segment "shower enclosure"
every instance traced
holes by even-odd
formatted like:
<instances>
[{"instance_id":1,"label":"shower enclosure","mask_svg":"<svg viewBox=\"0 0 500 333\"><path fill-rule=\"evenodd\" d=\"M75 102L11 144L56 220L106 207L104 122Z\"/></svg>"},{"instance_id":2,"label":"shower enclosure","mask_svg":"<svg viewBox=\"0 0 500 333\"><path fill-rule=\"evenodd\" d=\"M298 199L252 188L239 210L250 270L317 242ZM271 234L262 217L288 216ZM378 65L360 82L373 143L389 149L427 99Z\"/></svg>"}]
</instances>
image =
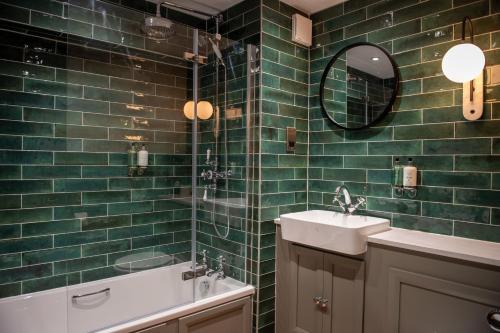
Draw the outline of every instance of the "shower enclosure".
<instances>
[{"instance_id":1,"label":"shower enclosure","mask_svg":"<svg viewBox=\"0 0 500 333\"><path fill-rule=\"evenodd\" d=\"M159 6L161 18L169 16L170 22L161 22L162 30L152 31L146 20L157 12L156 4L145 1L123 1L122 6L113 1L42 1L4 1L0 6L4 14L0 24L0 299L82 284L163 267L189 263L186 269L192 271L206 258L209 269L222 268L226 277L246 283L251 271L251 228L255 107L257 48L240 41L229 40L217 33L213 17L198 18L200 13L180 12L174 7ZM143 147L149 152L147 165L137 165L137 151ZM195 302L197 282L193 278L191 293L184 301ZM218 23L223 25L223 17L216 16Z\"/></svg>"}]
</instances>

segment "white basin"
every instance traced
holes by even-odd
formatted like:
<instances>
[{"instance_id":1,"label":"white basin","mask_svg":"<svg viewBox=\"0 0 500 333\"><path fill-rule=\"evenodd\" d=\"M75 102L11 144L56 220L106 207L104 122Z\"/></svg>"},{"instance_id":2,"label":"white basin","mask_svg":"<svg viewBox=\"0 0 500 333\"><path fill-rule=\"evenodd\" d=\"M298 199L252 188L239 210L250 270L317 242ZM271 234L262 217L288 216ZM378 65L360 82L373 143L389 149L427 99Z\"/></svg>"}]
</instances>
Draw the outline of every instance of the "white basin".
<instances>
[{"instance_id":1,"label":"white basin","mask_svg":"<svg viewBox=\"0 0 500 333\"><path fill-rule=\"evenodd\" d=\"M386 219L367 216L353 215L347 215L340 213L330 211L318 210L300 212L280 215L280 221L283 239L290 241L323 249L351 255L357 255L366 252L367 244L367 237L373 234L389 230L390 228L390 222Z\"/></svg>"}]
</instances>

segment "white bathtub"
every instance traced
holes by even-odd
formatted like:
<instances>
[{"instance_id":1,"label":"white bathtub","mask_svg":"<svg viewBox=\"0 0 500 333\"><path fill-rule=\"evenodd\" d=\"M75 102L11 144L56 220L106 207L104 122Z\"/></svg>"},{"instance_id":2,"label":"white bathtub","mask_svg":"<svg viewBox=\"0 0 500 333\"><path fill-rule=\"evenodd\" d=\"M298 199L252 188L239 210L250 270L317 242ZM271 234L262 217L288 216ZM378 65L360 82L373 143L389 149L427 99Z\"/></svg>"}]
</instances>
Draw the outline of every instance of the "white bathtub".
<instances>
[{"instance_id":1,"label":"white bathtub","mask_svg":"<svg viewBox=\"0 0 500 333\"><path fill-rule=\"evenodd\" d=\"M182 281L181 272L189 270L190 262L88 283L2 299L0 303L0 333L79 333L98 332L103 333L130 332L177 318L246 296L253 294L254 288L233 279L216 280L215 276L199 278L195 280ZM102 291L107 290L93 296L81 297L74 301L74 296Z\"/></svg>"}]
</instances>

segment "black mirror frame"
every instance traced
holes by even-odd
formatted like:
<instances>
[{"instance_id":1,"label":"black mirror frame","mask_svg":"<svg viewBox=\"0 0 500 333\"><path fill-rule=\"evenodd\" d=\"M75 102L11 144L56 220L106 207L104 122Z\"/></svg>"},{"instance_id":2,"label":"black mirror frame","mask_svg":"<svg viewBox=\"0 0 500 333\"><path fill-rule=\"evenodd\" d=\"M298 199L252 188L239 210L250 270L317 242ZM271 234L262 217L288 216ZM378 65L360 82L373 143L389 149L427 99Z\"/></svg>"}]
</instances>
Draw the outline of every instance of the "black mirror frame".
<instances>
[{"instance_id":1,"label":"black mirror frame","mask_svg":"<svg viewBox=\"0 0 500 333\"><path fill-rule=\"evenodd\" d=\"M382 120L390 111L394 103L399 90L400 79L400 75L398 67L396 63L390 53L386 50L378 45L368 42L356 42L358 43L353 43L346 46L336 53L332 59L328 63L323 73L320 84L320 104L321 108L328 118L337 126L345 130L358 130L365 129ZM375 47L383 52L387 56L390 61L392 65L395 76L395 86L390 100L383 112L374 120L365 126L353 128L348 128L339 124L331 117L326 108L324 104L324 87L329 71L338 58L349 49L362 45L366 45Z\"/></svg>"}]
</instances>

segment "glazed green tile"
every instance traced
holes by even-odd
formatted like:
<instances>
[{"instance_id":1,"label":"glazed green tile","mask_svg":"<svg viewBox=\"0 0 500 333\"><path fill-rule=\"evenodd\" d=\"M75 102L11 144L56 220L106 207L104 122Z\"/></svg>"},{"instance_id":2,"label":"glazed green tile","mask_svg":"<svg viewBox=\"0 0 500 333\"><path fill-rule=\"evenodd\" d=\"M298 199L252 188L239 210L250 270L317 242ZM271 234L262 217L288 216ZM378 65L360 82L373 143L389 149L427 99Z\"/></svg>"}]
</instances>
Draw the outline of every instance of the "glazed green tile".
<instances>
[{"instance_id":1,"label":"glazed green tile","mask_svg":"<svg viewBox=\"0 0 500 333\"><path fill-rule=\"evenodd\" d=\"M0 17L6 19L23 23L29 23L29 10L4 4L0 4Z\"/></svg>"},{"instance_id":2,"label":"glazed green tile","mask_svg":"<svg viewBox=\"0 0 500 333\"><path fill-rule=\"evenodd\" d=\"M88 112L99 113L109 113L109 102L90 100L83 99L64 97L56 97L55 104L55 109L67 110Z\"/></svg>"},{"instance_id":3,"label":"glazed green tile","mask_svg":"<svg viewBox=\"0 0 500 333\"><path fill-rule=\"evenodd\" d=\"M359 10L355 11L344 15L338 16L324 22L324 27L325 31L329 31L341 28L347 25L362 21L366 18L366 12L363 8Z\"/></svg>"},{"instance_id":4,"label":"glazed green tile","mask_svg":"<svg viewBox=\"0 0 500 333\"><path fill-rule=\"evenodd\" d=\"M385 0L387 1L376 2L372 4L367 7L367 16L370 17L377 16L385 13L392 12L398 9L406 7L414 4L418 2L417 0Z\"/></svg>"},{"instance_id":5,"label":"glazed green tile","mask_svg":"<svg viewBox=\"0 0 500 333\"><path fill-rule=\"evenodd\" d=\"M427 31L409 36L400 38L393 41L393 51L396 53L413 49L419 48L430 45L445 42L453 39L453 28L450 26L445 27L431 31Z\"/></svg>"},{"instance_id":6,"label":"glazed green tile","mask_svg":"<svg viewBox=\"0 0 500 333\"><path fill-rule=\"evenodd\" d=\"M165 234L161 234L157 235L132 238L132 248L134 249L147 247L160 245L172 243L173 241L173 237L172 233L169 233ZM224 247L220 249L224 250Z\"/></svg>"},{"instance_id":7,"label":"glazed green tile","mask_svg":"<svg viewBox=\"0 0 500 333\"><path fill-rule=\"evenodd\" d=\"M320 11L311 15L311 19L315 22L321 22L333 17L340 16L343 12L343 6L333 6L321 11Z\"/></svg>"},{"instance_id":8,"label":"glazed green tile","mask_svg":"<svg viewBox=\"0 0 500 333\"><path fill-rule=\"evenodd\" d=\"M55 124L55 136L58 137L81 138L102 139L108 139L108 132L107 128L103 127L80 126L72 125L63 125Z\"/></svg>"},{"instance_id":9,"label":"glazed green tile","mask_svg":"<svg viewBox=\"0 0 500 333\"><path fill-rule=\"evenodd\" d=\"M59 275L57 276L53 276L41 278L25 281L23 281L22 286L22 290L23 294L36 292L65 286L68 285L68 275Z\"/></svg>"},{"instance_id":10,"label":"glazed green tile","mask_svg":"<svg viewBox=\"0 0 500 333\"><path fill-rule=\"evenodd\" d=\"M86 271L82 271L82 282L87 282L109 278L116 276L123 275L128 273L129 272L125 271L123 266L117 267L109 266L107 267L99 268Z\"/></svg>"},{"instance_id":11,"label":"glazed green tile","mask_svg":"<svg viewBox=\"0 0 500 333\"><path fill-rule=\"evenodd\" d=\"M8 297L15 296L21 294L21 283L9 283L11 284L6 284L0 285L0 297Z\"/></svg>"},{"instance_id":12,"label":"glazed green tile","mask_svg":"<svg viewBox=\"0 0 500 333\"><path fill-rule=\"evenodd\" d=\"M404 22L416 18L424 16L440 11L451 8L452 6L452 0L431 0L424 3L420 3L407 7L401 9L394 12L394 19L395 23Z\"/></svg>"},{"instance_id":13,"label":"glazed green tile","mask_svg":"<svg viewBox=\"0 0 500 333\"><path fill-rule=\"evenodd\" d=\"M367 201L367 209L371 210L389 212L399 213L406 214L419 215L421 210L420 202L411 200L395 199L381 198L375 198L369 197Z\"/></svg>"},{"instance_id":14,"label":"glazed green tile","mask_svg":"<svg viewBox=\"0 0 500 333\"><path fill-rule=\"evenodd\" d=\"M114 90L99 88L90 87L86 87L84 95L86 99L91 99L96 100L113 102L122 103L132 103L132 95L130 92L126 92Z\"/></svg>"},{"instance_id":15,"label":"glazed green tile","mask_svg":"<svg viewBox=\"0 0 500 333\"><path fill-rule=\"evenodd\" d=\"M452 235L453 229L453 220L431 218L422 216L405 215L399 214L393 214L392 224L394 227L435 233L440 234L448 235Z\"/></svg>"},{"instance_id":16,"label":"glazed green tile","mask_svg":"<svg viewBox=\"0 0 500 333\"><path fill-rule=\"evenodd\" d=\"M101 267L106 266L107 262L107 256L95 256L93 257L89 257L60 261L54 263L54 274L61 274L65 273L81 271Z\"/></svg>"},{"instance_id":17,"label":"glazed green tile","mask_svg":"<svg viewBox=\"0 0 500 333\"><path fill-rule=\"evenodd\" d=\"M17 267L21 266L21 254L19 253L13 253L15 254L0 255L0 269L5 269L10 268Z\"/></svg>"},{"instance_id":18,"label":"glazed green tile","mask_svg":"<svg viewBox=\"0 0 500 333\"><path fill-rule=\"evenodd\" d=\"M500 13L495 13L495 14L478 18L474 20L474 31L475 35L485 34L490 32L497 31L500 24ZM456 24L455 25L455 38L461 38L461 22Z\"/></svg>"},{"instance_id":19,"label":"glazed green tile","mask_svg":"<svg viewBox=\"0 0 500 333\"><path fill-rule=\"evenodd\" d=\"M97 217L91 218L87 218L82 221L82 230L86 231L87 230L103 229L108 228L122 227L131 225L131 215L118 215L116 216Z\"/></svg>"},{"instance_id":20,"label":"glazed green tile","mask_svg":"<svg viewBox=\"0 0 500 333\"><path fill-rule=\"evenodd\" d=\"M403 154L420 155L422 150L422 142L418 141L394 141L390 142L368 142L368 155L396 155Z\"/></svg>"},{"instance_id":21,"label":"glazed green tile","mask_svg":"<svg viewBox=\"0 0 500 333\"><path fill-rule=\"evenodd\" d=\"M489 137L500 136L498 129L500 125L500 120L491 120L489 121L465 122L461 122L456 124L456 137Z\"/></svg>"},{"instance_id":22,"label":"glazed green tile","mask_svg":"<svg viewBox=\"0 0 500 333\"><path fill-rule=\"evenodd\" d=\"M381 120L380 125L391 125L395 126L400 125L413 125L422 123L422 114L421 110L409 110L402 112L390 112Z\"/></svg>"},{"instance_id":23,"label":"glazed green tile","mask_svg":"<svg viewBox=\"0 0 500 333\"><path fill-rule=\"evenodd\" d=\"M393 129L390 127L374 127L370 128L354 131L346 131L345 136L346 140L359 141L383 141L391 139L393 134Z\"/></svg>"},{"instance_id":24,"label":"glazed green tile","mask_svg":"<svg viewBox=\"0 0 500 333\"><path fill-rule=\"evenodd\" d=\"M80 220L62 220L60 221L55 221L39 223L28 223L22 225L22 229L23 237L40 236L44 235L57 234L62 234L72 232L80 231Z\"/></svg>"},{"instance_id":25,"label":"glazed green tile","mask_svg":"<svg viewBox=\"0 0 500 333\"><path fill-rule=\"evenodd\" d=\"M447 107L443 107L423 109L423 123L434 123L453 122L463 120L462 108L455 106L451 106Z\"/></svg>"},{"instance_id":26,"label":"glazed green tile","mask_svg":"<svg viewBox=\"0 0 500 333\"><path fill-rule=\"evenodd\" d=\"M69 33L81 36L88 37L92 37L92 25L81 22L60 17L32 11L31 14L31 25L52 30Z\"/></svg>"},{"instance_id":27,"label":"glazed green tile","mask_svg":"<svg viewBox=\"0 0 500 333\"><path fill-rule=\"evenodd\" d=\"M46 193L52 191L52 182L48 180L2 180L0 183L0 194L17 194L40 193Z\"/></svg>"},{"instance_id":28,"label":"glazed green tile","mask_svg":"<svg viewBox=\"0 0 500 333\"><path fill-rule=\"evenodd\" d=\"M54 95L73 97L82 97L83 91L83 86L70 84L61 83L49 81L36 80L28 79L24 79L24 87L25 91L29 92Z\"/></svg>"},{"instance_id":29,"label":"glazed green tile","mask_svg":"<svg viewBox=\"0 0 500 333\"><path fill-rule=\"evenodd\" d=\"M31 251L49 248L53 247L52 242L52 236L44 236L42 237L33 237L27 238L6 240L0 241L0 254L3 254L19 252Z\"/></svg>"},{"instance_id":30,"label":"glazed green tile","mask_svg":"<svg viewBox=\"0 0 500 333\"><path fill-rule=\"evenodd\" d=\"M499 226L488 225L471 223L461 222L454 222L454 235L460 237L470 238L488 241L496 242L500 242L500 237Z\"/></svg>"},{"instance_id":31,"label":"glazed green tile","mask_svg":"<svg viewBox=\"0 0 500 333\"><path fill-rule=\"evenodd\" d=\"M128 171L126 166L85 166L82 168L83 178L98 178L117 177L121 177L126 176ZM153 169L149 166L149 170Z\"/></svg>"},{"instance_id":32,"label":"glazed green tile","mask_svg":"<svg viewBox=\"0 0 500 333\"><path fill-rule=\"evenodd\" d=\"M56 179L54 182L54 192L62 192L85 191L90 191L107 190L108 186L107 185L107 180L103 179Z\"/></svg>"},{"instance_id":33,"label":"glazed green tile","mask_svg":"<svg viewBox=\"0 0 500 333\"><path fill-rule=\"evenodd\" d=\"M20 7L27 8L39 11L56 15L62 16L63 12L63 7L62 3L50 0L40 0L35 2L27 0L6 0L3 2L12 4Z\"/></svg>"},{"instance_id":34,"label":"glazed green tile","mask_svg":"<svg viewBox=\"0 0 500 333\"><path fill-rule=\"evenodd\" d=\"M324 144L324 154L327 155L367 155L367 143L363 142L343 142L345 143L340 143Z\"/></svg>"},{"instance_id":35,"label":"glazed green tile","mask_svg":"<svg viewBox=\"0 0 500 333\"><path fill-rule=\"evenodd\" d=\"M489 14L489 1L478 1L464 6L458 7L442 12L437 13L427 16L422 19L422 29L424 30L433 29L438 27L456 23L461 22L464 17L467 16L474 18L484 16Z\"/></svg>"},{"instance_id":36,"label":"glazed green tile","mask_svg":"<svg viewBox=\"0 0 500 333\"><path fill-rule=\"evenodd\" d=\"M444 155L448 154L453 155L482 154L489 154L491 151L491 139L478 138L480 139L459 139L427 140L423 141L423 153L427 155Z\"/></svg>"},{"instance_id":37,"label":"glazed green tile","mask_svg":"<svg viewBox=\"0 0 500 333\"><path fill-rule=\"evenodd\" d=\"M48 264L40 264L42 265L37 265L10 269L2 271L2 275L0 277L0 284L9 283L20 281L28 279L39 278L51 275L52 273L52 265Z\"/></svg>"},{"instance_id":38,"label":"glazed green tile","mask_svg":"<svg viewBox=\"0 0 500 333\"><path fill-rule=\"evenodd\" d=\"M492 184L492 188L495 189L500 189L500 174L498 173L494 173L496 174L493 174Z\"/></svg>"},{"instance_id":39,"label":"glazed green tile","mask_svg":"<svg viewBox=\"0 0 500 333\"><path fill-rule=\"evenodd\" d=\"M75 71L60 69L56 69L56 81L71 84L78 84L88 86L107 88L109 87L109 79L105 76L98 75L87 73Z\"/></svg>"},{"instance_id":40,"label":"glazed green tile","mask_svg":"<svg viewBox=\"0 0 500 333\"><path fill-rule=\"evenodd\" d=\"M45 136L53 136L53 126L50 124L46 124L30 122L24 122L5 120L0 120L0 134L22 135Z\"/></svg>"},{"instance_id":41,"label":"glazed green tile","mask_svg":"<svg viewBox=\"0 0 500 333\"><path fill-rule=\"evenodd\" d=\"M57 165L104 165L108 163L108 155L103 153L92 153L70 152L54 152L54 163Z\"/></svg>"},{"instance_id":42,"label":"glazed green tile","mask_svg":"<svg viewBox=\"0 0 500 333\"><path fill-rule=\"evenodd\" d=\"M407 156L398 156L403 164L407 162L409 158L412 158L415 165L419 167L417 168L422 171L425 170L440 170L449 171L453 170L454 163L453 160L453 156L439 155L432 155L434 156L426 155L416 156L409 155Z\"/></svg>"},{"instance_id":43,"label":"glazed green tile","mask_svg":"<svg viewBox=\"0 0 500 333\"><path fill-rule=\"evenodd\" d=\"M451 47L460 43L460 40L456 38L455 40L443 43L432 45L422 48L421 52L422 54L422 61L426 61L439 60L443 58L445 54ZM479 47L484 50L490 49L489 48L490 43L488 34L483 35L475 36L474 43Z\"/></svg>"},{"instance_id":44,"label":"glazed green tile","mask_svg":"<svg viewBox=\"0 0 500 333\"><path fill-rule=\"evenodd\" d=\"M65 193L43 194L29 194L23 195L22 202L23 208L48 207L54 206L73 205L77 205L81 204L81 197L80 193L74 192L76 193Z\"/></svg>"},{"instance_id":45,"label":"glazed green tile","mask_svg":"<svg viewBox=\"0 0 500 333\"><path fill-rule=\"evenodd\" d=\"M104 192L87 192L83 193L83 203L86 204L109 203L118 202L129 202L131 198L130 191L108 191Z\"/></svg>"},{"instance_id":46,"label":"glazed green tile","mask_svg":"<svg viewBox=\"0 0 500 333\"><path fill-rule=\"evenodd\" d=\"M162 224L152 224L148 225L145 225L129 227L115 228L108 230L108 236L109 240L126 239L150 235L153 235L154 231L154 228L161 228ZM120 242L116 244L124 244L126 243Z\"/></svg>"},{"instance_id":47,"label":"glazed green tile","mask_svg":"<svg viewBox=\"0 0 500 333\"><path fill-rule=\"evenodd\" d=\"M461 85L453 82L449 80L444 76L435 76L437 77L424 78L422 82L422 88L424 93L437 91L441 91L461 88Z\"/></svg>"},{"instance_id":48,"label":"glazed green tile","mask_svg":"<svg viewBox=\"0 0 500 333\"><path fill-rule=\"evenodd\" d=\"M70 5L66 9L67 17L79 21L102 26L113 29L118 30L120 29L120 19L106 14L106 12L97 12Z\"/></svg>"},{"instance_id":49,"label":"glazed green tile","mask_svg":"<svg viewBox=\"0 0 500 333\"><path fill-rule=\"evenodd\" d=\"M351 181L352 182L366 182L366 178L367 178L365 170L355 169L337 169L325 168L323 172L323 178L329 180Z\"/></svg>"},{"instance_id":50,"label":"glazed green tile","mask_svg":"<svg viewBox=\"0 0 500 333\"><path fill-rule=\"evenodd\" d=\"M45 263L53 262L63 260L78 258L81 256L81 248L78 244L78 246L63 247L52 249L42 250L22 253L22 261L23 265L31 265Z\"/></svg>"},{"instance_id":51,"label":"glazed green tile","mask_svg":"<svg viewBox=\"0 0 500 333\"><path fill-rule=\"evenodd\" d=\"M392 166L392 158L387 156L344 156L344 167L348 168L365 169L390 169Z\"/></svg>"},{"instance_id":52,"label":"glazed green tile","mask_svg":"<svg viewBox=\"0 0 500 333\"><path fill-rule=\"evenodd\" d=\"M82 122L82 114L79 112L75 112L56 110L46 109L28 108L24 108L24 121L35 121L49 123L72 124L76 125L80 125Z\"/></svg>"},{"instance_id":53,"label":"glazed green tile","mask_svg":"<svg viewBox=\"0 0 500 333\"><path fill-rule=\"evenodd\" d=\"M398 140L428 139L445 138L449 138L454 136L454 128L453 124L434 124L432 125L401 126L394 129L394 138Z\"/></svg>"},{"instance_id":54,"label":"glazed green tile","mask_svg":"<svg viewBox=\"0 0 500 333\"><path fill-rule=\"evenodd\" d=\"M107 215L107 204L102 204L100 205L92 205L74 206L54 207L54 219L63 219L82 218L98 216L103 216Z\"/></svg>"},{"instance_id":55,"label":"glazed green tile","mask_svg":"<svg viewBox=\"0 0 500 333\"><path fill-rule=\"evenodd\" d=\"M13 90L18 91L22 91L23 89L23 79L21 78L3 75L0 75L0 89Z\"/></svg>"},{"instance_id":56,"label":"glazed green tile","mask_svg":"<svg viewBox=\"0 0 500 333\"><path fill-rule=\"evenodd\" d=\"M432 62L423 63L421 64L419 63L408 66L405 66L399 69L402 80L411 80L418 79L426 77L438 75L442 73L441 62L439 61L434 61Z\"/></svg>"},{"instance_id":57,"label":"glazed green tile","mask_svg":"<svg viewBox=\"0 0 500 333\"><path fill-rule=\"evenodd\" d=\"M19 238L21 237L21 226L18 224L14 224L10 225L0 225L0 239L4 239Z\"/></svg>"},{"instance_id":58,"label":"glazed green tile","mask_svg":"<svg viewBox=\"0 0 500 333\"><path fill-rule=\"evenodd\" d=\"M482 223L489 223L490 219L490 209L481 207L467 206L447 204L442 204L426 202L422 202L422 215L425 216L449 219L465 221L477 222Z\"/></svg>"},{"instance_id":59,"label":"glazed green tile","mask_svg":"<svg viewBox=\"0 0 500 333\"><path fill-rule=\"evenodd\" d=\"M23 148L26 150L33 150L56 151L81 151L82 147L82 142L78 139L66 139L48 138L28 137L23 138Z\"/></svg>"},{"instance_id":60,"label":"glazed green tile","mask_svg":"<svg viewBox=\"0 0 500 333\"><path fill-rule=\"evenodd\" d=\"M106 240L107 236L105 230L95 230L93 231L89 231L69 233L54 236L54 246L58 247L63 246L79 245L84 244L97 242Z\"/></svg>"},{"instance_id":61,"label":"glazed green tile","mask_svg":"<svg viewBox=\"0 0 500 333\"><path fill-rule=\"evenodd\" d=\"M16 223L32 222L39 221L49 221L52 217L52 210L49 208L42 208L40 209L22 209L14 210L16 209L8 210L4 210L0 211L1 224Z\"/></svg>"},{"instance_id":62,"label":"glazed green tile","mask_svg":"<svg viewBox=\"0 0 500 333\"><path fill-rule=\"evenodd\" d=\"M4 105L0 105L0 119L19 120L23 119L22 118L22 108L19 106ZM0 69L2 65L0 63Z\"/></svg>"},{"instance_id":63,"label":"glazed green tile","mask_svg":"<svg viewBox=\"0 0 500 333\"><path fill-rule=\"evenodd\" d=\"M63 178L73 178L81 176L81 168L76 166L23 166L22 170L22 174L24 179L28 179Z\"/></svg>"},{"instance_id":64,"label":"glazed green tile","mask_svg":"<svg viewBox=\"0 0 500 333\"><path fill-rule=\"evenodd\" d=\"M457 155L455 158L455 169L458 171L478 171L495 172L500 170L500 156L494 155L476 155L464 156Z\"/></svg>"},{"instance_id":65,"label":"glazed green tile","mask_svg":"<svg viewBox=\"0 0 500 333\"><path fill-rule=\"evenodd\" d=\"M120 44L127 46L139 48L144 48L144 44L145 42L143 37L138 36L125 33L115 30L113 30L98 26L94 26L93 37L96 39L113 43Z\"/></svg>"},{"instance_id":66,"label":"glazed green tile","mask_svg":"<svg viewBox=\"0 0 500 333\"><path fill-rule=\"evenodd\" d=\"M0 149L19 150L22 148L22 137L20 136L0 135Z\"/></svg>"},{"instance_id":67,"label":"glazed green tile","mask_svg":"<svg viewBox=\"0 0 500 333\"><path fill-rule=\"evenodd\" d=\"M377 30L384 28L391 27L393 23L392 22L392 14L388 13L389 14L385 14L375 17L371 18L355 24L350 25L345 28L345 37L350 37ZM401 31L404 27L400 27Z\"/></svg>"},{"instance_id":68,"label":"glazed green tile","mask_svg":"<svg viewBox=\"0 0 500 333\"><path fill-rule=\"evenodd\" d=\"M474 205L479 206L500 207L500 191L488 190L483 190L461 189L455 189L455 202L459 204Z\"/></svg>"},{"instance_id":69,"label":"glazed green tile","mask_svg":"<svg viewBox=\"0 0 500 333\"><path fill-rule=\"evenodd\" d=\"M463 188L488 188L491 182L491 176L489 173L467 172L446 172L428 171L424 171L422 178L422 185L437 186L462 187Z\"/></svg>"}]
</instances>

